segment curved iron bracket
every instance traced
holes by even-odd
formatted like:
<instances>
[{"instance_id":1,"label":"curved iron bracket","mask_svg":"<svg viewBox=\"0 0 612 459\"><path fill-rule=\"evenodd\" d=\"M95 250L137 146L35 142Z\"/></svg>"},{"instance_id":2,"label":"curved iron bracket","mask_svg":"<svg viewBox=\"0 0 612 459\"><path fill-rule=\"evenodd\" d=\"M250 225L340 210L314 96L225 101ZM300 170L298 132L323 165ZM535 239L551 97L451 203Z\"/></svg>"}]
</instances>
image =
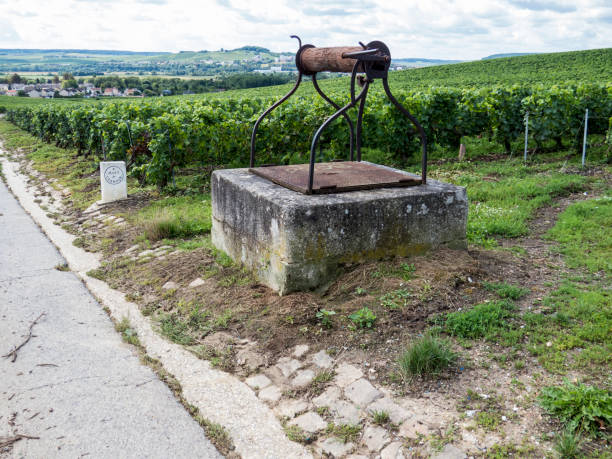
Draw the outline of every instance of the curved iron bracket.
<instances>
[{"instance_id":1,"label":"curved iron bracket","mask_svg":"<svg viewBox=\"0 0 612 459\"><path fill-rule=\"evenodd\" d=\"M311 146L309 168L309 173L307 194L312 194L314 178L314 168L316 157L316 147L322 132L328 125L351 108L366 95L369 86L369 82L367 82L361 92L356 98L340 109L325 121L319 128L314 135Z\"/></svg>"},{"instance_id":2,"label":"curved iron bracket","mask_svg":"<svg viewBox=\"0 0 612 459\"><path fill-rule=\"evenodd\" d=\"M427 145L426 134L424 129L418 121L393 95L390 90L387 77L382 79L384 89L386 94L391 101L415 126L420 135L422 147L422 160L421 183L426 185L427 159Z\"/></svg>"},{"instance_id":3,"label":"curved iron bracket","mask_svg":"<svg viewBox=\"0 0 612 459\"><path fill-rule=\"evenodd\" d=\"M366 84L365 84L363 89L364 93L359 105L357 120L357 137L356 141L357 159L358 162L361 162L361 142L362 126L365 104L367 93L369 86L370 80L366 80Z\"/></svg>"},{"instance_id":4,"label":"curved iron bracket","mask_svg":"<svg viewBox=\"0 0 612 459\"><path fill-rule=\"evenodd\" d=\"M354 127L352 121L346 112L343 112L342 115L346 121L349 127L350 158L352 162L354 159ZM314 87L322 98L335 108L336 110L340 110L341 107L330 98L323 92L319 86L316 77L315 73L312 77L312 82Z\"/></svg>"},{"instance_id":5,"label":"curved iron bracket","mask_svg":"<svg viewBox=\"0 0 612 459\"><path fill-rule=\"evenodd\" d=\"M298 78L294 86L284 97L279 100L265 111L257 120L253 128L251 139L250 163L250 167L254 167L255 161L255 144L257 131L260 124L265 117L281 104L285 101L292 95L293 95L298 88L302 79L302 75L301 71L298 75Z\"/></svg>"},{"instance_id":6,"label":"curved iron bracket","mask_svg":"<svg viewBox=\"0 0 612 459\"><path fill-rule=\"evenodd\" d=\"M251 168L255 166L255 158L256 136L259 126L265 117L281 104L293 95L298 88L302 80L302 72L299 71L295 85L286 95L271 106L258 118L253 128L251 136L250 163ZM306 45L302 46L302 43L300 37L296 35L291 35L291 38L297 39L300 47L296 56L296 63L300 52L304 49L304 47L312 47L312 45Z\"/></svg>"}]
</instances>

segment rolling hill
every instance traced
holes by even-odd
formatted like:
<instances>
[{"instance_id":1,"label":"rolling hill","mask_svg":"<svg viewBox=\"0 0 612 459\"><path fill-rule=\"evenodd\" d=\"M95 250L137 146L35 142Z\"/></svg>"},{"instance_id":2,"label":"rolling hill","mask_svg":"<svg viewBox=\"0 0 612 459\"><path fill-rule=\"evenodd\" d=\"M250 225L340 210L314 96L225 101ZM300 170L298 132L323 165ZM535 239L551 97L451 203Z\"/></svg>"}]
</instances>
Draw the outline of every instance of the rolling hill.
<instances>
[{"instance_id":1,"label":"rolling hill","mask_svg":"<svg viewBox=\"0 0 612 459\"><path fill-rule=\"evenodd\" d=\"M207 76L237 72L247 72L257 70L268 70L272 67L284 70L294 70L293 58L294 52L275 53L266 48L255 46L245 46L234 50L202 51L181 51L177 53L71 49L0 49L0 73L22 72L50 73L70 72L76 75L89 75L115 73L152 74ZM396 64L406 67L420 67L450 63L459 61L417 58L395 59Z\"/></svg>"}]
</instances>

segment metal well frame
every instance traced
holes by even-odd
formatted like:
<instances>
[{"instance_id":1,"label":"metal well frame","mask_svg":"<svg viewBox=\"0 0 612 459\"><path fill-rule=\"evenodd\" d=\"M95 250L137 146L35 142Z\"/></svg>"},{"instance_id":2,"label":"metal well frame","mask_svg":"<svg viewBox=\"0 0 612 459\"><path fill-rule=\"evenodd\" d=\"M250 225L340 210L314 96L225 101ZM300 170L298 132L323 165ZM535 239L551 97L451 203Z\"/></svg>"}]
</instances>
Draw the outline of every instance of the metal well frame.
<instances>
[{"instance_id":1,"label":"metal well frame","mask_svg":"<svg viewBox=\"0 0 612 459\"><path fill-rule=\"evenodd\" d=\"M300 42L295 60L298 73L296 83L288 93L266 110L257 120L254 125L251 137L250 162L251 171L257 173L255 166L256 137L259 126L263 119L294 94L300 85L304 75L311 76L313 85L318 94L336 110L334 114L325 120L315 133L311 143L306 194L312 194L313 190L316 156L316 148L324 129L340 116L344 118L349 128L350 162L355 161L355 149L357 162L361 162L361 142L363 115L369 86L377 79L381 79L384 91L395 107L413 123L420 138L422 149L421 172L421 179L409 181L411 185L426 184L427 168L427 141L424 129L415 117L392 95L388 81L388 74L391 62L391 55L388 47L382 41L372 41L366 45L359 42L361 50L341 53L341 58L355 61L352 67L350 83L350 102L342 107L335 102L323 92L317 81L317 71L313 71L303 58L303 54L306 50L313 49L324 52L334 52L339 53L343 48L317 48L313 45L309 44L302 45L301 39L295 35L291 35ZM358 111L356 129L347 112L358 104ZM356 83L361 87L361 91L356 95ZM400 180L400 186L405 186L409 182ZM361 189L371 188L366 186ZM365 76L359 74L365 72Z\"/></svg>"}]
</instances>

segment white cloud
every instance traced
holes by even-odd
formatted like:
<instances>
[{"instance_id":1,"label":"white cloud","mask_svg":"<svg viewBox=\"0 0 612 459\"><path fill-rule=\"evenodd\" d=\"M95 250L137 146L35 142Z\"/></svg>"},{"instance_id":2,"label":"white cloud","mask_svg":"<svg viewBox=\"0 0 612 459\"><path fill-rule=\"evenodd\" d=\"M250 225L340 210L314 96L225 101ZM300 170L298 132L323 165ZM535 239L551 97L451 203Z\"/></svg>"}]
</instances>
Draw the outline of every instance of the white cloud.
<instances>
[{"instance_id":1,"label":"white cloud","mask_svg":"<svg viewBox=\"0 0 612 459\"><path fill-rule=\"evenodd\" d=\"M352 45L377 39L386 42L395 57L420 57L462 59L474 59L500 52L544 52L612 46L609 30L612 19L612 11L605 0L578 0L570 2L563 0L441 0L390 2L386 0L311 0L306 3L289 0L130 0L36 0L28 2L27 10L4 9L0 23L0 47L118 49L140 51L168 51L234 48L246 45L259 45L278 51L293 51L297 47L288 35L299 34L304 42L321 46Z\"/></svg>"},{"instance_id":2,"label":"white cloud","mask_svg":"<svg viewBox=\"0 0 612 459\"><path fill-rule=\"evenodd\" d=\"M9 19L0 18L0 44L5 43L12 46L19 46L20 38L14 27Z\"/></svg>"}]
</instances>

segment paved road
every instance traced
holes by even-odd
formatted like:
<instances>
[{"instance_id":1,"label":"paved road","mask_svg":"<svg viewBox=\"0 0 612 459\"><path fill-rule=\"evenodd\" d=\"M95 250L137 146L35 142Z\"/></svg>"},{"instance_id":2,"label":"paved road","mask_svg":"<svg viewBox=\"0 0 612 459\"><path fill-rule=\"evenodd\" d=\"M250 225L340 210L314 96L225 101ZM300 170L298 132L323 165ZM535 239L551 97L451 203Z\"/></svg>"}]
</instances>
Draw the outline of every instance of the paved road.
<instances>
[{"instance_id":1,"label":"paved road","mask_svg":"<svg viewBox=\"0 0 612 459\"><path fill-rule=\"evenodd\" d=\"M130 347L123 343L100 306L74 274L53 269L64 260L0 181L0 356L5 354L24 341L31 323L44 313L32 330L34 337L18 351L16 362L0 357L0 439L22 434L41 438L23 439L14 443L12 448L0 448L0 457L51 458L55 457L128 458L212 458L221 457L205 436L202 430L176 400L170 391L148 367L141 365Z\"/></svg>"}]
</instances>

